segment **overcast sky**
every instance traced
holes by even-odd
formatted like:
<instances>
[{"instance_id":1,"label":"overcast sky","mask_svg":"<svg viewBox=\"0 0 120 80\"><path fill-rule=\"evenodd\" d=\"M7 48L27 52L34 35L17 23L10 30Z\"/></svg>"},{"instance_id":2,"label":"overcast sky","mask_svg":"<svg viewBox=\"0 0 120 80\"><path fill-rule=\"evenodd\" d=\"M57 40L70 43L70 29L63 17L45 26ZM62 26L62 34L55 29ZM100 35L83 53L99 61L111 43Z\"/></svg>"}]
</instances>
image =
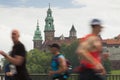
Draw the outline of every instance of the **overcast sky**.
<instances>
[{"instance_id":1,"label":"overcast sky","mask_svg":"<svg viewBox=\"0 0 120 80\"><path fill-rule=\"evenodd\" d=\"M33 44L32 39L33 39L34 31L36 28L37 23L37 19L39 19L40 28L42 33L42 36L44 36L44 32L43 34L44 29L45 21L44 21L46 17L46 12L48 8L48 3L51 3L51 7L53 12L54 22L56 32L55 35L57 36L61 36L59 35L64 34L64 36L69 36L69 31L72 25L73 24L74 24L77 31L77 36L80 37L84 36L85 35L90 32L89 21L94 18L98 18L102 20L104 24L103 24L105 27L102 33L102 37L105 39L107 38L111 38L120 34L120 0L0 0L0 48L1 50L5 50L7 52L11 50L12 43L10 34L12 29L19 29L21 33L21 40L25 45L27 50L29 50L33 48Z\"/></svg>"}]
</instances>

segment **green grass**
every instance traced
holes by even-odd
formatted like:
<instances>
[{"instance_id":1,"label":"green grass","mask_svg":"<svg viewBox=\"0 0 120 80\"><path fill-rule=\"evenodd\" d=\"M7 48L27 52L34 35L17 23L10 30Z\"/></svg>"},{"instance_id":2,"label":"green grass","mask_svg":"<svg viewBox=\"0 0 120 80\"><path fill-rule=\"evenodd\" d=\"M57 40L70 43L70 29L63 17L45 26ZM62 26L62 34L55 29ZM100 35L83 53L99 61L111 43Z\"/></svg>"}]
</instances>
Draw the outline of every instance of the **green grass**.
<instances>
[{"instance_id":1,"label":"green grass","mask_svg":"<svg viewBox=\"0 0 120 80\"><path fill-rule=\"evenodd\" d=\"M114 70L110 72L112 73L110 74L120 74L120 70Z\"/></svg>"}]
</instances>

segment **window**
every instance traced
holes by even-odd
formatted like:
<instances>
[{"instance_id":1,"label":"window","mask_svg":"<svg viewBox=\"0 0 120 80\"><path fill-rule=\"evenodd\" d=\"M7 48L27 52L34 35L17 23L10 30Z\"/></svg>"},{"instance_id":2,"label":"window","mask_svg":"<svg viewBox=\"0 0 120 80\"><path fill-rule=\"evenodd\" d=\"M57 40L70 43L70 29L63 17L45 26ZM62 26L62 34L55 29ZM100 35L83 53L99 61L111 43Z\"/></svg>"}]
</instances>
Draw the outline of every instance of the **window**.
<instances>
[{"instance_id":1,"label":"window","mask_svg":"<svg viewBox=\"0 0 120 80\"><path fill-rule=\"evenodd\" d=\"M51 23L49 23L49 26L51 26Z\"/></svg>"}]
</instances>

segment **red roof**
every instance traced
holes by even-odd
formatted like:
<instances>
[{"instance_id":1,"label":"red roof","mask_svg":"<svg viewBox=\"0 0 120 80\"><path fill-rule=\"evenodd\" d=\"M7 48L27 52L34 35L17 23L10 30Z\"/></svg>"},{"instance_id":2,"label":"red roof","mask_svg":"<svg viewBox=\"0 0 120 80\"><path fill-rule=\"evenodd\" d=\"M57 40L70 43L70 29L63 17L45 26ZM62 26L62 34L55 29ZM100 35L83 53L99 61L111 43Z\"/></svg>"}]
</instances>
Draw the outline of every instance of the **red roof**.
<instances>
[{"instance_id":1,"label":"red roof","mask_svg":"<svg viewBox=\"0 0 120 80\"><path fill-rule=\"evenodd\" d=\"M114 44L119 45L120 43L120 39L107 39L102 41L105 43L108 44Z\"/></svg>"}]
</instances>

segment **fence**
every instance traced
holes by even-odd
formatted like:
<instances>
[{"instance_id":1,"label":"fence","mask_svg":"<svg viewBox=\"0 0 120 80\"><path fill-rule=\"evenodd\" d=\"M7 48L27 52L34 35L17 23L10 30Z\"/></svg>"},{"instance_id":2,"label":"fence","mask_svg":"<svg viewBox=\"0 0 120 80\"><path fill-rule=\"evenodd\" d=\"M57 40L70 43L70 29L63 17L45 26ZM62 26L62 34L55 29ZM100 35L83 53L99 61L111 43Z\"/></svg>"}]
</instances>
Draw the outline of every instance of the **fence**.
<instances>
[{"instance_id":1,"label":"fence","mask_svg":"<svg viewBox=\"0 0 120 80\"><path fill-rule=\"evenodd\" d=\"M47 74L30 74L30 76L32 79L33 80L51 80L51 76L50 78ZM109 74L108 76L107 74L107 78L106 76L107 80L120 80L120 75ZM72 74L69 78L68 80L79 80L79 75L75 74ZM0 74L0 80L4 80L4 74Z\"/></svg>"}]
</instances>

